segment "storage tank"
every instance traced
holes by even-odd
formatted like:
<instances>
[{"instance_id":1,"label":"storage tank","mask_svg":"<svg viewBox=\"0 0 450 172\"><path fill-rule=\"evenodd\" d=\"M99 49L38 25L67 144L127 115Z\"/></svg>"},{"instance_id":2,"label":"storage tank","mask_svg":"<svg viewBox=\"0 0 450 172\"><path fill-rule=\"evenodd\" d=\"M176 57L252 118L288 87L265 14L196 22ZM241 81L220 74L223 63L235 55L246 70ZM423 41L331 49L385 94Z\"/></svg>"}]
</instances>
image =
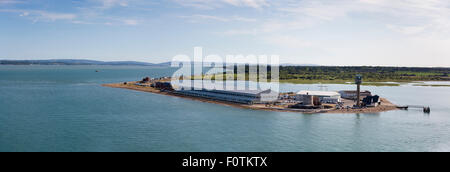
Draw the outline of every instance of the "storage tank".
<instances>
[{"instance_id":1,"label":"storage tank","mask_svg":"<svg viewBox=\"0 0 450 172\"><path fill-rule=\"evenodd\" d=\"M303 102L303 105L309 105L313 106L314 105L314 101L313 96L309 95L298 95L298 100Z\"/></svg>"}]
</instances>

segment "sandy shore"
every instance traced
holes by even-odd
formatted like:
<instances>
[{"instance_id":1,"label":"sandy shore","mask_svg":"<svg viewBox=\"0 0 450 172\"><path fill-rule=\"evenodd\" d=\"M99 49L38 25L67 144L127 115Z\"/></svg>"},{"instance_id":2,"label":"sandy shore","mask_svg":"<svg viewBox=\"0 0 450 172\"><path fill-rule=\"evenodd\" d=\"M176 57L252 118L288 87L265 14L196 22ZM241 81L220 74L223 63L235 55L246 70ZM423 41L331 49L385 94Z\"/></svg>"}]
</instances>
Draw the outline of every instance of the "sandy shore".
<instances>
[{"instance_id":1,"label":"sandy shore","mask_svg":"<svg viewBox=\"0 0 450 172\"><path fill-rule=\"evenodd\" d=\"M360 109L310 109L312 110L304 109L289 109L282 107L267 107L264 105L250 105L240 104L223 101L214 100L198 97L186 96L174 93L168 92L162 92L159 90L151 87L147 87L139 86L135 85L136 82L128 82L126 85L123 83L103 84L102 86L106 87L126 89L145 92L182 98L209 103L217 104L239 108L257 110L271 111L284 112L292 112L313 114L318 113L332 113L336 114L341 113L339 114L346 113L375 113L388 111L397 110L397 106L393 104L387 100L383 98L381 100L381 105L377 107L368 108Z\"/></svg>"}]
</instances>

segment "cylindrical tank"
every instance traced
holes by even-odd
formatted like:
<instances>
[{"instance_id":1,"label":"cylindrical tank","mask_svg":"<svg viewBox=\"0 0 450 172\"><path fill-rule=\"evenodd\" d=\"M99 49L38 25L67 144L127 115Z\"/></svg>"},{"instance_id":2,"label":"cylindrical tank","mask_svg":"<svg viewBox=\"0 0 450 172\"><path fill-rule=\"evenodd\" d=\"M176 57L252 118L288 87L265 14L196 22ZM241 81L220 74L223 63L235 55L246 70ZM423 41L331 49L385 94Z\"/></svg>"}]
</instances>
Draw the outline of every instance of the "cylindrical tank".
<instances>
[{"instance_id":1,"label":"cylindrical tank","mask_svg":"<svg viewBox=\"0 0 450 172\"><path fill-rule=\"evenodd\" d=\"M314 105L314 103L313 96L309 95L300 95L300 101L304 102L303 103L303 105L312 105L310 106Z\"/></svg>"}]
</instances>

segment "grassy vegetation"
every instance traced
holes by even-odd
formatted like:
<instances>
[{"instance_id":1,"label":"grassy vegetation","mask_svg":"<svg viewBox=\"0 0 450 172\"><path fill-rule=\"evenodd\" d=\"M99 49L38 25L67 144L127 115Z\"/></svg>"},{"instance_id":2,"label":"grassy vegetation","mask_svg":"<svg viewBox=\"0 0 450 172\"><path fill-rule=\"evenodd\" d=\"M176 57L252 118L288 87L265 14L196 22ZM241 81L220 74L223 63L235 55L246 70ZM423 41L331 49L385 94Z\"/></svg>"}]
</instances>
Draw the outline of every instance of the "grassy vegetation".
<instances>
[{"instance_id":1,"label":"grassy vegetation","mask_svg":"<svg viewBox=\"0 0 450 172\"><path fill-rule=\"evenodd\" d=\"M354 83L350 81L340 80L302 80L294 79L290 79L288 80L280 80L281 83L285 83L302 84L352 84ZM394 83L378 82L365 82L361 85L370 86L399 86L402 84L398 83Z\"/></svg>"},{"instance_id":2,"label":"grassy vegetation","mask_svg":"<svg viewBox=\"0 0 450 172\"><path fill-rule=\"evenodd\" d=\"M293 79L290 79L286 80L281 80L278 82L283 83L302 84L353 84L353 82L344 80L303 80ZM202 78L202 76L198 76L186 77L183 79L188 80L200 80L210 78L213 80L218 77L223 77L224 79L222 80L237 80L237 75L226 75L218 74L220 75L208 76L204 75ZM398 83L375 82L374 82L365 82L361 85L370 86L400 86L400 84ZM245 80L249 80L247 76ZM270 82L270 80L267 81Z\"/></svg>"},{"instance_id":3,"label":"grassy vegetation","mask_svg":"<svg viewBox=\"0 0 450 172\"><path fill-rule=\"evenodd\" d=\"M280 82L286 83L305 84L316 84L320 83L325 84L349 84L354 82L355 76L359 74L363 76L363 85L378 86L399 86L399 83L407 83L415 81L450 81L450 68L420 68L398 67L326 67L320 66L316 67L294 66L289 66L287 67L280 67ZM225 80L236 80L239 78L244 78L243 74L237 74L220 74L212 77L213 81L217 77L221 77ZM201 79L207 76L194 76L187 79ZM249 80L248 65L247 67L245 76L245 80ZM267 81L271 81L269 77ZM437 85L429 85L432 86L439 86ZM441 86L448 86L446 85L438 85ZM270 71L270 66L268 70ZM270 78L270 73L268 75Z\"/></svg>"},{"instance_id":4,"label":"grassy vegetation","mask_svg":"<svg viewBox=\"0 0 450 172\"><path fill-rule=\"evenodd\" d=\"M450 87L450 85L446 85L434 84L415 84L412 86L418 86L433 87Z\"/></svg>"},{"instance_id":5,"label":"grassy vegetation","mask_svg":"<svg viewBox=\"0 0 450 172\"><path fill-rule=\"evenodd\" d=\"M392 83L376 82L365 82L367 83L363 83L362 85L367 86L399 86L402 84L396 83Z\"/></svg>"},{"instance_id":6,"label":"grassy vegetation","mask_svg":"<svg viewBox=\"0 0 450 172\"><path fill-rule=\"evenodd\" d=\"M363 76L365 82L400 82L423 81L450 81L449 75L450 73L450 68L418 68L396 67L280 67L280 80L319 80L332 81L337 80L349 82L353 82L356 75L359 74Z\"/></svg>"}]
</instances>

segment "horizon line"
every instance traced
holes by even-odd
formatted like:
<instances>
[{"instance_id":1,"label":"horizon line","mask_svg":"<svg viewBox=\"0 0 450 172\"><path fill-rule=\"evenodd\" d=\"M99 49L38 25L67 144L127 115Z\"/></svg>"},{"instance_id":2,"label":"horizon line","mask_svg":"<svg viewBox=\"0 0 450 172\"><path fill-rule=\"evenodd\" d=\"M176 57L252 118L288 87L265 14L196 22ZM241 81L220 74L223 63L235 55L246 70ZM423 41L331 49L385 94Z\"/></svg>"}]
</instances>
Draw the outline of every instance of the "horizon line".
<instances>
[{"instance_id":1,"label":"horizon line","mask_svg":"<svg viewBox=\"0 0 450 172\"><path fill-rule=\"evenodd\" d=\"M331 65L311 64L307 64L287 63L280 63L279 66L286 67L290 66L307 67L381 67L408 68L450 68L450 66L441 67L439 66L404 66L384 65L347 65L349 66L343 65ZM156 65L158 65L171 62L173 61L157 62L136 61L134 60L112 60L108 61L102 60L97 60L85 58L76 59L72 58L66 58L68 59L61 58L63 59L0 59L0 61L36 61L67 60L83 60L87 61L104 62L108 63L115 62L127 62L146 63ZM194 61L190 63L200 63L200 61ZM227 64L240 64L238 63L224 63ZM1 65L11 65L9 64L0 64ZM250 65L252 64L248 64L246 65Z\"/></svg>"}]
</instances>

